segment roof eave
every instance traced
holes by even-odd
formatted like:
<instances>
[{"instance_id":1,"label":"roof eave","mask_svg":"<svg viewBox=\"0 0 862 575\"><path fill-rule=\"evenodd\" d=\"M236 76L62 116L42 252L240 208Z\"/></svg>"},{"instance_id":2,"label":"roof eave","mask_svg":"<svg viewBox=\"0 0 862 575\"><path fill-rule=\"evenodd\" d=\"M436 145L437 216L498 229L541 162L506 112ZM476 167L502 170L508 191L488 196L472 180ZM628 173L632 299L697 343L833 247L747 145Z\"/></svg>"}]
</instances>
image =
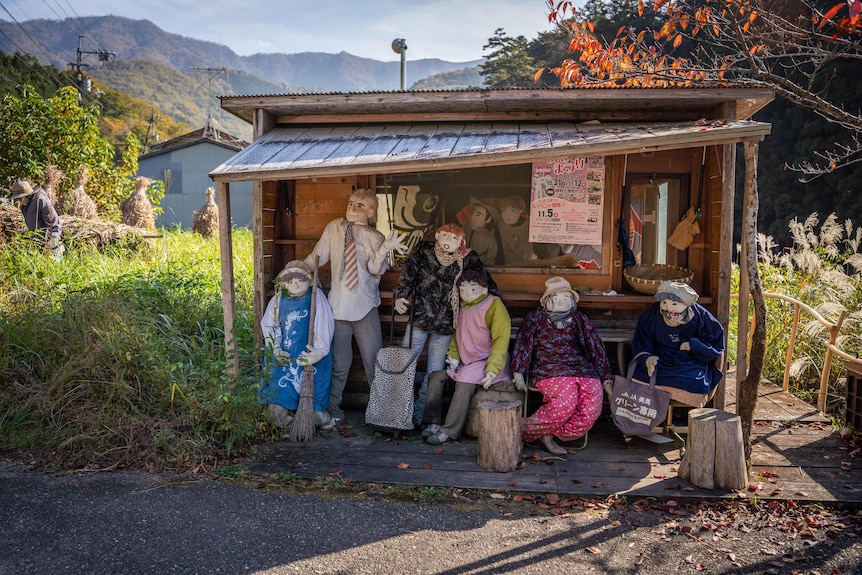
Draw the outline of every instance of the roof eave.
<instances>
[{"instance_id":1,"label":"roof eave","mask_svg":"<svg viewBox=\"0 0 862 575\"><path fill-rule=\"evenodd\" d=\"M718 145L745 142L758 142L770 133L771 125L758 123L746 129L730 131L720 129L702 131L649 145L635 144L626 141L583 144L526 150L486 152L430 159L413 159L400 162L349 163L303 168L241 171L234 167L223 173L221 165L208 174L217 183L265 180L290 180L306 178L357 175L374 175L497 166L548 160L568 155L586 156L636 154L694 147Z\"/></svg>"}]
</instances>

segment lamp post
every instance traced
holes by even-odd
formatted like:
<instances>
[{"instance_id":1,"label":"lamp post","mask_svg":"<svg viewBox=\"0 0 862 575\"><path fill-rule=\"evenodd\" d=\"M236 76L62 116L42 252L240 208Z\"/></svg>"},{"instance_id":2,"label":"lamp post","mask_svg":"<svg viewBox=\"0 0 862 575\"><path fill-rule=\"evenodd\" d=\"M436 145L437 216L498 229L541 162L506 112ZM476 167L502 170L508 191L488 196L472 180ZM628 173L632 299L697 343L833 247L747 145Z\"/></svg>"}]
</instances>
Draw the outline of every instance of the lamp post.
<instances>
[{"instance_id":1,"label":"lamp post","mask_svg":"<svg viewBox=\"0 0 862 575\"><path fill-rule=\"evenodd\" d=\"M400 55L401 60L400 77L400 90L405 91L406 71L406 53L407 47L406 40L402 38L397 38L392 41L391 46L394 52Z\"/></svg>"}]
</instances>

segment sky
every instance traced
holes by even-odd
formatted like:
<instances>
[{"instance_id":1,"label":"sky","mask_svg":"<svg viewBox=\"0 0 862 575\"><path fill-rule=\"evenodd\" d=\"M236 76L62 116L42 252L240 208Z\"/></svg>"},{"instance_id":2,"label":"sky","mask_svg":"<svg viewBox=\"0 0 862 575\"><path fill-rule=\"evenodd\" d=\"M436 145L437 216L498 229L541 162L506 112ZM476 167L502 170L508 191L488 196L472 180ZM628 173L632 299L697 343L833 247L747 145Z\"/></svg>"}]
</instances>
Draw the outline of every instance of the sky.
<instances>
[{"instance_id":1,"label":"sky","mask_svg":"<svg viewBox=\"0 0 862 575\"><path fill-rule=\"evenodd\" d=\"M397 61L401 58L391 47L393 39L404 38L407 45L406 60L434 58L457 62L476 60L485 56L483 47L498 28L503 28L508 36L524 35L529 41L550 28L547 18L546 0L318 0L140 0L130 1L104 0L4 0L0 17L20 21L39 18L52 19L113 15L136 19L148 19L164 31L226 45L239 55L261 53L342 52L383 61Z\"/></svg>"}]
</instances>

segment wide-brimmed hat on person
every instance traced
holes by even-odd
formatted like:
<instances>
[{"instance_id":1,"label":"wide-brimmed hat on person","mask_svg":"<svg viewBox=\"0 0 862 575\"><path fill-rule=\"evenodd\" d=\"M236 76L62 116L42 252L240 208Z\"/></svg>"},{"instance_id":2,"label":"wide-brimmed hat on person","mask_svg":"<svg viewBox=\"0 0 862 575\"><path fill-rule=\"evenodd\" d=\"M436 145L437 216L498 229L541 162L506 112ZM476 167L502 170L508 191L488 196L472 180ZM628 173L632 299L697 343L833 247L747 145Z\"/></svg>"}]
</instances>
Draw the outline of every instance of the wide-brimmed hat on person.
<instances>
[{"instance_id":1,"label":"wide-brimmed hat on person","mask_svg":"<svg viewBox=\"0 0 862 575\"><path fill-rule=\"evenodd\" d=\"M10 200L18 199L35 193L35 192L31 185L28 181L24 180L18 180L11 186L12 195L10 196Z\"/></svg>"},{"instance_id":2,"label":"wide-brimmed hat on person","mask_svg":"<svg viewBox=\"0 0 862 575\"><path fill-rule=\"evenodd\" d=\"M579 296L577 292L573 290L569 282L564 277L556 276L545 281L546 289L539 302L544 306L548 298L560 292L567 292L572 294L575 304L577 304L579 300Z\"/></svg>"}]
</instances>

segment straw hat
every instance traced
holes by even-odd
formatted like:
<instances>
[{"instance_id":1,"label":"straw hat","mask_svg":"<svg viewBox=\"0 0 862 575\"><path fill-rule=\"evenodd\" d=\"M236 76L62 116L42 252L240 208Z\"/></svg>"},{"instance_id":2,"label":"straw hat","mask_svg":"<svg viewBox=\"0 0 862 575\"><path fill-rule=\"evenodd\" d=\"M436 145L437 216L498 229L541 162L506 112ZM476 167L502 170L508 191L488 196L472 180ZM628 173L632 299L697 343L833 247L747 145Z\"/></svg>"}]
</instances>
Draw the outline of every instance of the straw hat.
<instances>
[{"instance_id":1,"label":"straw hat","mask_svg":"<svg viewBox=\"0 0 862 575\"><path fill-rule=\"evenodd\" d=\"M11 186L12 195L10 196L10 200L15 200L35 193L30 183L25 180L18 180Z\"/></svg>"},{"instance_id":2,"label":"straw hat","mask_svg":"<svg viewBox=\"0 0 862 575\"><path fill-rule=\"evenodd\" d=\"M544 306L547 299L553 295L562 291L565 291L571 293L574 299L575 304L577 304L579 300L579 295L571 287L570 283L562 277L556 276L545 281L546 290L540 299L540 303Z\"/></svg>"},{"instance_id":3,"label":"straw hat","mask_svg":"<svg viewBox=\"0 0 862 575\"><path fill-rule=\"evenodd\" d=\"M286 283L289 279L302 276L302 279L310 280L313 276L313 272L308 264L301 260L293 260L288 263L275 279L275 283Z\"/></svg>"}]
</instances>

